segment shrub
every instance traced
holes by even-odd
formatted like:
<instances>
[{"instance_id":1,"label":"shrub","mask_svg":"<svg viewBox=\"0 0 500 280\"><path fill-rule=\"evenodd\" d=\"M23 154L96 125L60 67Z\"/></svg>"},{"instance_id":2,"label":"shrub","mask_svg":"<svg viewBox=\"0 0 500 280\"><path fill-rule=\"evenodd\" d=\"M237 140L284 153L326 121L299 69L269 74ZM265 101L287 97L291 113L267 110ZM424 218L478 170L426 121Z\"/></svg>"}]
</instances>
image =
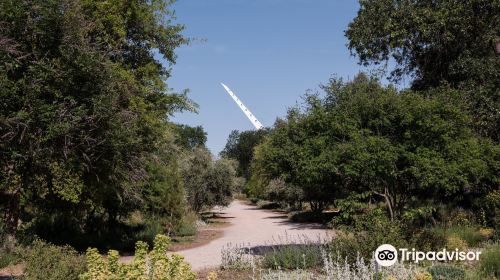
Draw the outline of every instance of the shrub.
<instances>
[{"instance_id":1,"label":"shrub","mask_svg":"<svg viewBox=\"0 0 500 280\"><path fill-rule=\"evenodd\" d=\"M25 270L23 279L30 280L65 280L78 279L78 276L85 271L85 258L76 252L72 247L66 246L56 246L37 239L28 247L20 251L25 264Z\"/></svg>"},{"instance_id":2,"label":"shrub","mask_svg":"<svg viewBox=\"0 0 500 280\"><path fill-rule=\"evenodd\" d=\"M109 251L107 260L102 258L97 249L89 248L86 253L88 270L80 276L80 280L110 280L114 279L127 280L158 280L162 279L179 280L196 280L196 274L192 272L189 264L183 261L183 257L175 254L169 257L166 253L168 247L170 243L170 238L163 235L158 235L155 237L153 250L149 253L147 243L140 241L136 243L136 249L133 261L129 264L123 264L118 262L119 257L118 252L113 250Z\"/></svg>"},{"instance_id":3,"label":"shrub","mask_svg":"<svg viewBox=\"0 0 500 280\"><path fill-rule=\"evenodd\" d=\"M427 269L430 274L432 275L432 279L435 280L455 280L464 279L465 277L465 270L461 268L455 266L447 265L439 265L435 266L432 266Z\"/></svg>"},{"instance_id":4,"label":"shrub","mask_svg":"<svg viewBox=\"0 0 500 280\"><path fill-rule=\"evenodd\" d=\"M421 269L415 266L409 265L405 265L402 263L398 262L391 266L383 269L377 268L375 266L375 262L373 259L369 259L366 263L362 258L358 257L354 262L350 263L339 255L335 258L330 254L323 253L322 257L324 261L323 270L326 274L326 278L317 278L315 279L336 280L371 280L378 279L376 280L388 279L416 279L416 276L421 273ZM419 278L423 280L424 278Z\"/></svg>"},{"instance_id":5,"label":"shrub","mask_svg":"<svg viewBox=\"0 0 500 280\"><path fill-rule=\"evenodd\" d=\"M14 252L5 252L1 250L0 251L0 269L8 266L12 264L14 264L18 263L21 259L19 255Z\"/></svg>"},{"instance_id":6,"label":"shrub","mask_svg":"<svg viewBox=\"0 0 500 280\"><path fill-rule=\"evenodd\" d=\"M415 244L419 249L436 250L445 247L452 249L459 248L463 249L469 247L476 247L482 242L486 241L493 236L493 231L490 229L479 228L471 226L458 226L444 227L436 226L436 227L425 229L415 234Z\"/></svg>"},{"instance_id":7,"label":"shrub","mask_svg":"<svg viewBox=\"0 0 500 280\"><path fill-rule=\"evenodd\" d=\"M272 202L263 200L261 200L257 202L257 206L262 209L276 209L280 208L280 204L276 202Z\"/></svg>"},{"instance_id":8,"label":"shrub","mask_svg":"<svg viewBox=\"0 0 500 280\"><path fill-rule=\"evenodd\" d=\"M332 253L338 253L343 258L347 258L348 262L354 262L359 254L365 259L371 259L373 253L378 246L386 243L391 244L397 248L402 248L407 247L407 243L405 239L405 234L402 226L399 221L390 221L381 209L375 209L363 215L355 216L353 227L347 227L340 231L338 235L330 244L329 248Z\"/></svg>"},{"instance_id":9,"label":"shrub","mask_svg":"<svg viewBox=\"0 0 500 280\"><path fill-rule=\"evenodd\" d=\"M206 280L217 280L218 278L218 274L216 272L212 271L210 272L209 272L206 278Z\"/></svg>"},{"instance_id":10,"label":"shrub","mask_svg":"<svg viewBox=\"0 0 500 280\"><path fill-rule=\"evenodd\" d=\"M233 198L237 200L242 200L244 201L248 199L247 195L243 193L235 193L237 194L233 194Z\"/></svg>"},{"instance_id":11,"label":"shrub","mask_svg":"<svg viewBox=\"0 0 500 280\"><path fill-rule=\"evenodd\" d=\"M460 208L457 208L452 210L452 211L447 218L447 223L449 227L459 226L460 227L469 227L474 224L476 223L475 215L471 211Z\"/></svg>"},{"instance_id":12,"label":"shrub","mask_svg":"<svg viewBox=\"0 0 500 280\"><path fill-rule=\"evenodd\" d=\"M257 205L258 201L259 203L259 198L253 197L251 197L250 200L251 204L256 205Z\"/></svg>"},{"instance_id":13,"label":"shrub","mask_svg":"<svg viewBox=\"0 0 500 280\"><path fill-rule=\"evenodd\" d=\"M326 224L330 221L331 221L334 216L338 214L334 212L326 213L321 213L309 211L295 211L290 213L289 213L288 217L292 222L303 223L307 223L309 222Z\"/></svg>"},{"instance_id":14,"label":"shrub","mask_svg":"<svg viewBox=\"0 0 500 280\"><path fill-rule=\"evenodd\" d=\"M478 232L478 233L481 237L483 240L487 240L492 238L494 236L495 232L493 229L489 228L480 228Z\"/></svg>"},{"instance_id":15,"label":"shrub","mask_svg":"<svg viewBox=\"0 0 500 280\"><path fill-rule=\"evenodd\" d=\"M433 280L433 277L430 273L426 272L420 272L415 275L414 280Z\"/></svg>"},{"instance_id":16,"label":"shrub","mask_svg":"<svg viewBox=\"0 0 500 280\"><path fill-rule=\"evenodd\" d=\"M318 244L286 244L282 245L274 246L270 252L264 254L262 261L263 267L274 269L306 269L320 266L322 262L321 255L322 246Z\"/></svg>"},{"instance_id":17,"label":"shrub","mask_svg":"<svg viewBox=\"0 0 500 280\"><path fill-rule=\"evenodd\" d=\"M155 217L150 217L144 221L144 223L139 231L135 234L134 239L137 240L141 240L147 242L148 244L152 244L155 237L155 236L164 232L164 228L163 227L160 219ZM132 248L133 248L133 241L128 245Z\"/></svg>"},{"instance_id":18,"label":"shrub","mask_svg":"<svg viewBox=\"0 0 500 280\"><path fill-rule=\"evenodd\" d=\"M471 226L455 226L447 229L446 232L448 236L453 235L457 236L465 241L466 241L469 246L476 246L483 241L485 241L489 238L487 235L483 235L480 230L479 228Z\"/></svg>"},{"instance_id":19,"label":"shrub","mask_svg":"<svg viewBox=\"0 0 500 280\"><path fill-rule=\"evenodd\" d=\"M444 231L437 231L432 228L424 228L414 234L411 240L412 245L420 250L425 251L435 251L446 247L446 235Z\"/></svg>"},{"instance_id":20,"label":"shrub","mask_svg":"<svg viewBox=\"0 0 500 280\"><path fill-rule=\"evenodd\" d=\"M462 251L466 250L468 246L466 241L455 235L449 235L451 236L447 237L446 248L450 250L454 250L457 249Z\"/></svg>"},{"instance_id":21,"label":"shrub","mask_svg":"<svg viewBox=\"0 0 500 280\"><path fill-rule=\"evenodd\" d=\"M198 219L198 215L194 212L190 211L186 213L186 214L180 221L178 226L174 232L176 236L191 236L196 235L197 231L197 228L196 223Z\"/></svg>"},{"instance_id":22,"label":"shrub","mask_svg":"<svg viewBox=\"0 0 500 280\"><path fill-rule=\"evenodd\" d=\"M230 269L241 270L255 267L255 258L252 251L241 244L240 245L231 243L229 243L221 249L221 269Z\"/></svg>"},{"instance_id":23,"label":"shrub","mask_svg":"<svg viewBox=\"0 0 500 280\"><path fill-rule=\"evenodd\" d=\"M496 243L489 246L485 249L480 257L480 263L479 268L483 276L487 277L489 276L500 277L500 243Z\"/></svg>"}]
</instances>

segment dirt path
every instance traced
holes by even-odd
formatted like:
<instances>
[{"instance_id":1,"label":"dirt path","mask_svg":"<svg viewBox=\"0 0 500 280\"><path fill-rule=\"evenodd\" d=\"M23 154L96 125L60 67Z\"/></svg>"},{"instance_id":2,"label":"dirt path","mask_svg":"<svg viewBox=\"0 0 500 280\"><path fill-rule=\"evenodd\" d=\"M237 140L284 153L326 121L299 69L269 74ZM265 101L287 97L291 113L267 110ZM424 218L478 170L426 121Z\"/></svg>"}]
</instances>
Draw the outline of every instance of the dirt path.
<instances>
[{"instance_id":1,"label":"dirt path","mask_svg":"<svg viewBox=\"0 0 500 280\"><path fill-rule=\"evenodd\" d=\"M221 249L229 243L238 244L243 244L247 246L269 245L276 244L278 239L286 237L289 239L296 240L307 238L313 240L329 238L332 232L327 230L316 224L301 224L291 223L287 220L285 215L271 211L259 209L256 207L248 205L240 201L233 201L230 206L226 208L221 212L221 216L227 218L231 225L224 228L222 237L214 240L207 244L199 247L175 252L184 256L187 261L192 264L194 270L200 270L204 268L220 266L221 262Z\"/></svg>"}]
</instances>

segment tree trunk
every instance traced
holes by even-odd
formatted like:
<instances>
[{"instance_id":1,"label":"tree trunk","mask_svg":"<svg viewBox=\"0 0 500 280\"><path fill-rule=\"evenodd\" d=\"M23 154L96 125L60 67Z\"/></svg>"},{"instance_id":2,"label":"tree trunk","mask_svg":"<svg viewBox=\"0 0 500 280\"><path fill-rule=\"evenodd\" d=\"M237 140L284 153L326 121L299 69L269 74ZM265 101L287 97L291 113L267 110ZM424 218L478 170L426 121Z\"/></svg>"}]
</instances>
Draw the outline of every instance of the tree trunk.
<instances>
[{"instance_id":1,"label":"tree trunk","mask_svg":"<svg viewBox=\"0 0 500 280\"><path fill-rule=\"evenodd\" d=\"M384 193L379 193L375 191L374 193L380 196L384 197L387 206L390 214L391 221L395 220L394 219L393 204L392 198L390 195L387 187L384 188Z\"/></svg>"},{"instance_id":2,"label":"tree trunk","mask_svg":"<svg viewBox=\"0 0 500 280\"><path fill-rule=\"evenodd\" d=\"M20 195L21 183L18 183L12 192L9 192L6 194L7 198L7 205L6 210L4 214L4 220L5 230L7 237L7 243L14 241L17 232L19 220L20 210Z\"/></svg>"}]
</instances>

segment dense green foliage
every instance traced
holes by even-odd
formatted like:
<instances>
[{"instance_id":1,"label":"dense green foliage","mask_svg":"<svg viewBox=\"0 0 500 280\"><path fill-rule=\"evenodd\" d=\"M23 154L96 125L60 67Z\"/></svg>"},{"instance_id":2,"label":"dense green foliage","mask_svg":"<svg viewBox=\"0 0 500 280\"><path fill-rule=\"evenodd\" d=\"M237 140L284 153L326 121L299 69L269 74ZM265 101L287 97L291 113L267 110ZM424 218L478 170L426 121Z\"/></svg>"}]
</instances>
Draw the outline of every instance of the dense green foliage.
<instances>
[{"instance_id":1,"label":"dense green foliage","mask_svg":"<svg viewBox=\"0 0 500 280\"><path fill-rule=\"evenodd\" d=\"M232 163L224 160L213 163L209 152L201 154L193 150L205 148L206 134L202 128L170 123L171 114L185 110L195 111L196 105L183 93L172 93L165 82L176 59L175 49L190 41L181 35L184 26L176 24L170 1L36 0L30 1L8 1L0 1L0 210L4 214L0 226L0 237L10 243L17 234L17 240L29 242L34 234L56 244L70 244L80 250L93 246L104 248L131 249L136 240L143 239L150 243L157 233L194 234L196 218L190 211L186 197L191 198L196 187L183 178L186 170L181 165L183 158L201 156L204 164L199 171L211 183L202 191L206 197L201 207L191 200L193 209L216 204L227 204L235 179Z\"/></svg>"},{"instance_id":2,"label":"dense green foliage","mask_svg":"<svg viewBox=\"0 0 500 280\"><path fill-rule=\"evenodd\" d=\"M375 80L362 75L347 84L333 78L324 88L324 97L317 95L306 96L304 106L291 109L285 119L277 121L273 129L264 142L256 150L254 164L256 172L260 170L265 184L272 179L280 178L291 187L298 186L302 189L304 200L311 202L312 210L321 210L325 206L355 193L366 194L364 201L383 201L391 218L424 219L437 203L449 203L469 206L495 189L499 181L499 147L487 139L476 137L470 128L470 118L454 100L457 92L446 87L433 90L431 94L416 94L410 91L398 93L393 87L383 87Z\"/></svg>"},{"instance_id":3,"label":"dense green foliage","mask_svg":"<svg viewBox=\"0 0 500 280\"><path fill-rule=\"evenodd\" d=\"M500 275L500 243L489 245L483 253L480 260L480 272L485 278L494 276L498 278Z\"/></svg>"},{"instance_id":4,"label":"dense green foliage","mask_svg":"<svg viewBox=\"0 0 500 280\"><path fill-rule=\"evenodd\" d=\"M129 264L124 264L119 262L119 255L117 251L109 251L107 260L103 259L96 249L88 249L86 255L88 268L86 272L81 274L79 279L84 280L109 280L113 279L128 280L160 280L164 279L175 280L196 280L196 273L191 271L191 266L183 260L182 256L175 254L168 256L166 252L170 242L169 236L161 235L155 237L153 250L149 253L147 243L141 242L137 242L133 261Z\"/></svg>"},{"instance_id":5,"label":"dense green foliage","mask_svg":"<svg viewBox=\"0 0 500 280\"><path fill-rule=\"evenodd\" d=\"M252 130L239 132L238 130L233 130L230 134L227 141L225 147L221 153L220 152L221 157L233 159L238 162L238 176L244 177L247 181L251 175L250 165L253 157L254 148L263 141L266 134L267 136L268 130L266 129L262 129L260 130Z\"/></svg>"},{"instance_id":6,"label":"dense green foliage","mask_svg":"<svg viewBox=\"0 0 500 280\"><path fill-rule=\"evenodd\" d=\"M464 279L465 277L465 272L463 269L453 266L440 265L436 265L428 268L429 273L432 275L432 279L452 280L457 279L455 280Z\"/></svg>"},{"instance_id":7,"label":"dense green foliage","mask_svg":"<svg viewBox=\"0 0 500 280\"><path fill-rule=\"evenodd\" d=\"M175 62L174 49L188 41L179 34L183 27L171 23L171 13L164 2L122 1L106 2L102 1L46 0L40 1L2 1L0 8L2 46L0 50L1 61L0 70L0 121L1 129L0 156L1 207L5 213L4 228L9 233L16 233L19 217L24 222L38 222L42 215L47 220L61 220L67 227L76 222L83 231L104 230L103 223L97 228L95 220L105 220L112 223L133 209L141 206L144 198L141 192L151 184L169 185L172 189L181 188L176 182L150 173L172 159L170 137L166 117L176 111L193 107L185 95L167 93L164 79L170 74L154 57L155 49L166 61Z\"/></svg>"},{"instance_id":8,"label":"dense green foliage","mask_svg":"<svg viewBox=\"0 0 500 280\"><path fill-rule=\"evenodd\" d=\"M69 246L57 246L46 243L40 240L35 240L30 246L21 250L21 254L26 266L22 279L31 280L61 280L78 279L79 275L85 272L86 268L85 258Z\"/></svg>"},{"instance_id":9,"label":"dense green foliage","mask_svg":"<svg viewBox=\"0 0 500 280\"><path fill-rule=\"evenodd\" d=\"M288 244L272 247L270 251L265 253L262 260L262 266L266 268L275 269L307 269L313 267L317 267L321 265L323 261L322 258L322 251L326 250L319 244L310 243L312 244Z\"/></svg>"},{"instance_id":10,"label":"dense green foliage","mask_svg":"<svg viewBox=\"0 0 500 280\"><path fill-rule=\"evenodd\" d=\"M199 212L217 205L223 206L227 206L231 200L233 191L239 188L240 181L236 177L236 162L224 158L214 161L209 151L205 148L196 148L193 152L186 155L183 161L183 173L184 183L187 194L187 199L192 209Z\"/></svg>"},{"instance_id":11,"label":"dense green foliage","mask_svg":"<svg viewBox=\"0 0 500 280\"><path fill-rule=\"evenodd\" d=\"M207 139L206 133L201 126L192 127L185 125L177 125L175 128L177 135L175 143L179 146L185 149L193 149L197 147L201 147L205 146Z\"/></svg>"},{"instance_id":12,"label":"dense green foliage","mask_svg":"<svg viewBox=\"0 0 500 280\"><path fill-rule=\"evenodd\" d=\"M462 95L474 120L474 130L483 136L499 141L500 95L498 90L500 83L499 69L500 31L498 27L500 23L500 2L488 0L468 0L464 1L448 0L433 1L429 0L414 1L408 0L399 1L383 0L361 0L357 16L349 25L345 33L349 41L349 49L358 56L362 65L386 63L390 60L396 63L391 75L392 81L398 81L405 77L410 77L413 89L426 89L439 86L443 83L462 90Z\"/></svg>"}]
</instances>

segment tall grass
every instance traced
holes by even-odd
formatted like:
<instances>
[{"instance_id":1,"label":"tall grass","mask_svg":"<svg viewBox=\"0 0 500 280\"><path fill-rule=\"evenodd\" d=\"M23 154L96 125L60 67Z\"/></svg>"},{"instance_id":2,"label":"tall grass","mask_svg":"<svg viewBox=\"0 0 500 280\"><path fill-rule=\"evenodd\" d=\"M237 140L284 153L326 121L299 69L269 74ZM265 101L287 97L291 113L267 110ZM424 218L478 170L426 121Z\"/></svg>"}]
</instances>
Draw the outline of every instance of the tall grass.
<instances>
[{"instance_id":1,"label":"tall grass","mask_svg":"<svg viewBox=\"0 0 500 280\"><path fill-rule=\"evenodd\" d=\"M485 277L492 277L500 278L500 243L490 244L483 252L480 258L480 262L479 267L481 274Z\"/></svg>"}]
</instances>

